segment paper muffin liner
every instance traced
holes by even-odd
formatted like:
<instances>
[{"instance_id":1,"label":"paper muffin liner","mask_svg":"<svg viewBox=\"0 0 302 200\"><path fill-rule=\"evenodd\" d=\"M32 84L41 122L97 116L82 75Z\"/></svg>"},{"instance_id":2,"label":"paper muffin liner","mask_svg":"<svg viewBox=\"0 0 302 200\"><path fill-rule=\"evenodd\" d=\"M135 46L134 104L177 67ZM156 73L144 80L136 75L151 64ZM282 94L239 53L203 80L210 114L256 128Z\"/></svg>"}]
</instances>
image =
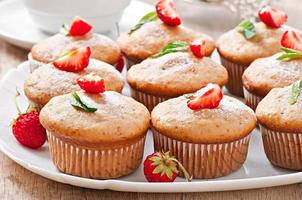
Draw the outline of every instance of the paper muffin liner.
<instances>
[{"instance_id":1,"label":"paper muffin liner","mask_svg":"<svg viewBox=\"0 0 302 200\"><path fill-rule=\"evenodd\" d=\"M57 137L53 134L51 132L47 132L49 147L52 160L56 167L61 171L65 173L73 175L87 178L100 179L105 179L116 178L122 176L127 175L131 173L138 168L142 160L144 149L145 137L136 142L132 144L128 144L123 147L117 148L102 148L101 146L97 148L87 148L80 146L76 144L72 144L61 139Z\"/></svg>"},{"instance_id":2,"label":"paper muffin liner","mask_svg":"<svg viewBox=\"0 0 302 200\"><path fill-rule=\"evenodd\" d=\"M295 170L302 170L302 133L292 133L280 132L268 129L260 124L260 128L262 135L262 137L265 153L269 161L274 165L284 168Z\"/></svg>"},{"instance_id":3,"label":"paper muffin liner","mask_svg":"<svg viewBox=\"0 0 302 200\"><path fill-rule=\"evenodd\" d=\"M30 52L28 55L28 59L30 67L30 71L31 73L35 70L41 66L45 64L45 63L38 61L32 58L32 56Z\"/></svg>"},{"instance_id":4,"label":"paper muffin liner","mask_svg":"<svg viewBox=\"0 0 302 200\"><path fill-rule=\"evenodd\" d=\"M130 87L130 91L131 97L138 101L139 102L143 104L147 107L149 111L152 111L155 106L160 103L169 99L170 98L159 96L157 96L149 94L142 92L141 92Z\"/></svg>"},{"instance_id":5,"label":"paper muffin liner","mask_svg":"<svg viewBox=\"0 0 302 200\"><path fill-rule=\"evenodd\" d=\"M263 97L255 95L251 93L245 88L243 86L244 96L244 97L246 105L247 105L255 111L257 107L257 106L259 103L263 98Z\"/></svg>"},{"instance_id":6,"label":"paper muffin liner","mask_svg":"<svg viewBox=\"0 0 302 200\"><path fill-rule=\"evenodd\" d=\"M229 82L225 85L229 92L234 95L243 97L243 88L242 77L243 73L248 66L234 63L227 60L221 56L220 55L221 64L227 69L229 78L228 81Z\"/></svg>"},{"instance_id":7,"label":"paper muffin liner","mask_svg":"<svg viewBox=\"0 0 302 200\"><path fill-rule=\"evenodd\" d=\"M154 141L154 147L156 151L163 151L165 152L170 151L171 155L174 155L183 165L189 173L191 175L196 179L206 179L224 176L231 173L235 171L241 167L245 161L247 156L250 135L238 140L232 142L216 144L202 144L190 143L184 142L170 138L158 132L152 128L153 135ZM183 176L182 174L179 175Z\"/></svg>"}]
</instances>

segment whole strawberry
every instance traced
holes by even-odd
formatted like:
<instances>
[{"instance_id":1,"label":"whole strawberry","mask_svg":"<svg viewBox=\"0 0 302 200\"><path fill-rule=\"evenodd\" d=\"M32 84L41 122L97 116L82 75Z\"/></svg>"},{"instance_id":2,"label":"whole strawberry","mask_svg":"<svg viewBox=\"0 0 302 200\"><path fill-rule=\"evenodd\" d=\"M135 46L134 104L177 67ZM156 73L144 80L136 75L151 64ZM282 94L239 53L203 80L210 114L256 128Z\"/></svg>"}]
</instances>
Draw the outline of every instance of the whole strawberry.
<instances>
[{"instance_id":1,"label":"whole strawberry","mask_svg":"<svg viewBox=\"0 0 302 200\"><path fill-rule=\"evenodd\" d=\"M17 119L13 122L12 129L14 135L18 142L27 147L34 149L36 149L40 147L45 143L46 139L46 131L42 125L40 124L39 117L39 113L36 111L29 111L29 112L21 114L17 117Z\"/></svg>"},{"instance_id":2,"label":"whole strawberry","mask_svg":"<svg viewBox=\"0 0 302 200\"><path fill-rule=\"evenodd\" d=\"M18 113L18 118L14 119L11 125L12 125L12 130L13 134L18 142L27 147L34 149L36 149L40 147L45 143L46 139L46 132L45 128L41 125L39 118L39 112L34 107L30 106L28 108L26 112L25 113L21 113L21 111L17 103L17 97L21 95L20 94L17 89L17 93L14 100Z\"/></svg>"},{"instance_id":3,"label":"whole strawberry","mask_svg":"<svg viewBox=\"0 0 302 200\"><path fill-rule=\"evenodd\" d=\"M174 181L179 173L179 169L181 169L187 180L190 181L192 179L179 161L172 156L170 156L169 152L164 153L162 152L156 152L146 157L144 164L144 174L148 182L174 182Z\"/></svg>"}]
</instances>

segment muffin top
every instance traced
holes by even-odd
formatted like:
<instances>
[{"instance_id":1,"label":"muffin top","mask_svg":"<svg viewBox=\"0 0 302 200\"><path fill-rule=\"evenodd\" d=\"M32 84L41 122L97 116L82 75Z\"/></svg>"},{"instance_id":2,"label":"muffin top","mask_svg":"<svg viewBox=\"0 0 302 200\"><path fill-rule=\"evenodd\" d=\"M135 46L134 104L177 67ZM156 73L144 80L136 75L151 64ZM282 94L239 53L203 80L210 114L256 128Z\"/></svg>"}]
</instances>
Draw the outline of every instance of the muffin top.
<instances>
[{"instance_id":1,"label":"muffin top","mask_svg":"<svg viewBox=\"0 0 302 200\"><path fill-rule=\"evenodd\" d=\"M174 139L186 142L207 144L231 142L242 138L249 134L256 126L256 117L251 109L237 99L224 95L224 96L220 103L219 107L212 109L202 109L194 111L187 107L187 99L183 96L182 96L168 100L157 105L152 112L151 115L152 124L153 128L162 134Z\"/></svg>"},{"instance_id":2,"label":"muffin top","mask_svg":"<svg viewBox=\"0 0 302 200\"><path fill-rule=\"evenodd\" d=\"M106 90L121 92L124 84L122 78L121 74L112 66L108 64L98 60L90 59L89 66L82 71L77 73L73 72L68 72L60 70L56 68L51 64L46 64L40 67L27 77L24 84L24 90L27 97L33 102L41 105L45 105L52 97L60 95L69 93L73 91L80 90L76 80L82 76L93 72L100 76L104 79L105 83Z\"/></svg>"},{"instance_id":3,"label":"muffin top","mask_svg":"<svg viewBox=\"0 0 302 200\"><path fill-rule=\"evenodd\" d=\"M146 107L140 103L129 97L124 96L114 91L107 91L101 94L90 94L83 92L77 92L79 95L87 97L95 103L97 108L97 111L93 113L87 112L71 105L70 102L71 94L66 94L52 98L42 109L40 113L40 120L42 125L49 131L57 136L81 145L99 145L111 147L117 145L128 144L143 137L146 133L149 127L150 115Z\"/></svg>"},{"instance_id":4,"label":"muffin top","mask_svg":"<svg viewBox=\"0 0 302 200\"><path fill-rule=\"evenodd\" d=\"M280 29L271 28L267 26L261 22L255 24L256 35L250 39L246 39L236 28L231 30L224 34L218 39L217 43L217 47L219 52L221 56L231 61L239 64L248 65L257 58L266 57L270 56L278 52L281 46L280 43L280 39L282 34L282 30Z\"/></svg>"},{"instance_id":5,"label":"muffin top","mask_svg":"<svg viewBox=\"0 0 302 200\"><path fill-rule=\"evenodd\" d=\"M90 33L83 36L77 37L66 36L62 34L57 34L44 40L33 46L31 50L31 54L32 58L36 60L44 63L48 63L53 61L57 59L66 53L74 49L89 46L91 49L91 57L104 62L111 64L117 63L120 57L120 50L117 44L112 40L106 36L94 33Z\"/></svg>"},{"instance_id":6,"label":"muffin top","mask_svg":"<svg viewBox=\"0 0 302 200\"><path fill-rule=\"evenodd\" d=\"M292 86L288 86L283 88L276 88L272 89L264 99L259 103L257 107L256 112L257 117L260 124L272 130L286 132L291 132L302 133L302 95L299 95L295 104L291 105L289 102L291 96Z\"/></svg>"},{"instance_id":7,"label":"muffin top","mask_svg":"<svg viewBox=\"0 0 302 200\"><path fill-rule=\"evenodd\" d=\"M130 86L135 89L147 93L157 95L172 97L178 96L187 93L194 92L202 87L206 86L209 83L216 83L221 86L227 83L228 75L226 69L221 65L216 63L206 56L201 59L196 57L190 53L184 52L178 52L176 53L172 53L156 58L149 58L138 64L131 67L127 74L127 80Z\"/></svg>"},{"instance_id":8,"label":"muffin top","mask_svg":"<svg viewBox=\"0 0 302 200\"><path fill-rule=\"evenodd\" d=\"M257 59L246 69L243 75L243 84L246 89L251 92L257 95L261 96L265 96L270 90L274 88L287 86L298 80L302 80L302 59L293 59L286 61L282 61L275 59L281 55L279 53L270 57Z\"/></svg>"},{"instance_id":9,"label":"muffin top","mask_svg":"<svg viewBox=\"0 0 302 200\"><path fill-rule=\"evenodd\" d=\"M122 34L118 39L118 43L122 51L130 58L134 60L140 61L145 59L152 55L157 53L164 47L169 43L175 41L190 41L195 38L201 38L206 39L206 55L211 55L211 54L215 48L215 44L211 37L205 34L197 33L183 26L179 26L173 27L165 24L159 20L151 22L145 24L139 29L134 32L130 35L127 33Z\"/></svg>"}]
</instances>

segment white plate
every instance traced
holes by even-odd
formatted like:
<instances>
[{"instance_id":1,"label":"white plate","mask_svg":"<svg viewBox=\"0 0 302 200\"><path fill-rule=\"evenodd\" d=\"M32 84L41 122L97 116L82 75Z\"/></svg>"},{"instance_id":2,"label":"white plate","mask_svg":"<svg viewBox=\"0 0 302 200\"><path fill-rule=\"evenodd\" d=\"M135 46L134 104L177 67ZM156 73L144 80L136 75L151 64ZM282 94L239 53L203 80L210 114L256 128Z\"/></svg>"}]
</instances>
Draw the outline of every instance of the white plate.
<instances>
[{"instance_id":1,"label":"white plate","mask_svg":"<svg viewBox=\"0 0 302 200\"><path fill-rule=\"evenodd\" d=\"M13 100L16 92L16 87L22 94L24 80L29 71L29 66L28 62L23 62L17 69L13 69L6 74L0 83L0 117L1 115L0 126L1 131L0 138L0 149L9 157L27 169L35 173L50 179L60 182L83 187L98 189L108 189L121 191L144 192L193 192L214 191L235 190L266 187L302 182L302 172L296 172L273 167L266 158L263 150L261 137L258 129L254 130L250 143L248 156L244 165L237 171L227 176L210 180L195 180L189 183L181 178L177 178L176 182L172 183L149 183L144 179L142 165L133 174L119 179L109 180L97 180L82 178L64 174L57 170L51 161L47 145L43 146L40 150L33 150L23 147L16 141L12 135L10 124L11 120L16 117L17 113ZM145 150L144 158L153 151L152 135L148 133ZM27 101L23 93L21 98L19 98L19 102L24 109L27 105Z\"/></svg>"},{"instance_id":2,"label":"white plate","mask_svg":"<svg viewBox=\"0 0 302 200\"><path fill-rule=\"evenodd\" d=\"M8 42L25 49L30 49L33 45L42 40L50 36L50 35L39 30L30 17L28 13L21 0L7 0L0 3L0 37ZM149 11L155 8L154 7L146 3L137 0L133 0L130 4L126 9L119 24L121 32L128 30L137 23L137 22L143 15ZM113 30L107 35L113 38L117 36L117 30Z\"/></svg>"}]
</instances>

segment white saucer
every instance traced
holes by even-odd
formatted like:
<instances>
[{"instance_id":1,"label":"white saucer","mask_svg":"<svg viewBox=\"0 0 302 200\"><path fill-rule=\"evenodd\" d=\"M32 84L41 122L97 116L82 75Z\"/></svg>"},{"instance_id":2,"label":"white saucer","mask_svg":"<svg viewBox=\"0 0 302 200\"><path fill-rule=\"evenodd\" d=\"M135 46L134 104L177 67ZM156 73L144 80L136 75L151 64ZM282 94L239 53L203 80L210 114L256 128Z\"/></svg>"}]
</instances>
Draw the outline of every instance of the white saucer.
<instances>
[{"instance_id":1,"label":"white saucer","mask_svg":"<svg viewBox=\"0 0 302 200\"><path fill-rule=\"evenodd\" d=\"M30 49L34 44L50 36L46 33L45 33L38 29L31 19L26 9L23 4L23 1L17 0L7 0L0 3L0 37L10 43L25 49ZM133 0L128 7L127 7L119 24L120 30L121 32L126 31L136 24L139 19L145 14L155 8L154 7L146 3L137 0ZM112 30L108 35L113 38L117 37L117 30Z\"/></svg>"},{"instance_id":2,"label":"white saucer","mask_svg":"<svg viewBox=\"0 0 302 200\"><path fill-rule=\"evenodd\" d=\"M29 62L24 62L15 69L10 70L3 78L0 82L0 114L1 118L0 123L0 150L13 160L30 171L55 181L78 186L96 189L108 189L121 191L144 192L193 192L214 191L235 190L257 188L268 187L296 183L302 181L302 172L297 172L283 169L272 166L267 159L264 153L261 136L258 128L253 131L250 143L247 159L243 166L238 170L230 175L214 179L204 180L193 179L193 182L187 182L182 178L177 178L175 183L148 183L144 177L142 164L133 174L117 179L103 180L96 180L72 176L59 172L53 164L51 160L47 143L40 150L32 150L24 147L17 142L13 136L9 125L12 119L16 117L17 113L13 99L16 93L16 86L22 94L18 101L22 108L26 109L27 101L23 93L24 78L29 74ZM144 158L153 151L153 145L152 136L149 130L146 142ZM122 93L129 94L127 86Z\"/></svg>"}]
</instances>

